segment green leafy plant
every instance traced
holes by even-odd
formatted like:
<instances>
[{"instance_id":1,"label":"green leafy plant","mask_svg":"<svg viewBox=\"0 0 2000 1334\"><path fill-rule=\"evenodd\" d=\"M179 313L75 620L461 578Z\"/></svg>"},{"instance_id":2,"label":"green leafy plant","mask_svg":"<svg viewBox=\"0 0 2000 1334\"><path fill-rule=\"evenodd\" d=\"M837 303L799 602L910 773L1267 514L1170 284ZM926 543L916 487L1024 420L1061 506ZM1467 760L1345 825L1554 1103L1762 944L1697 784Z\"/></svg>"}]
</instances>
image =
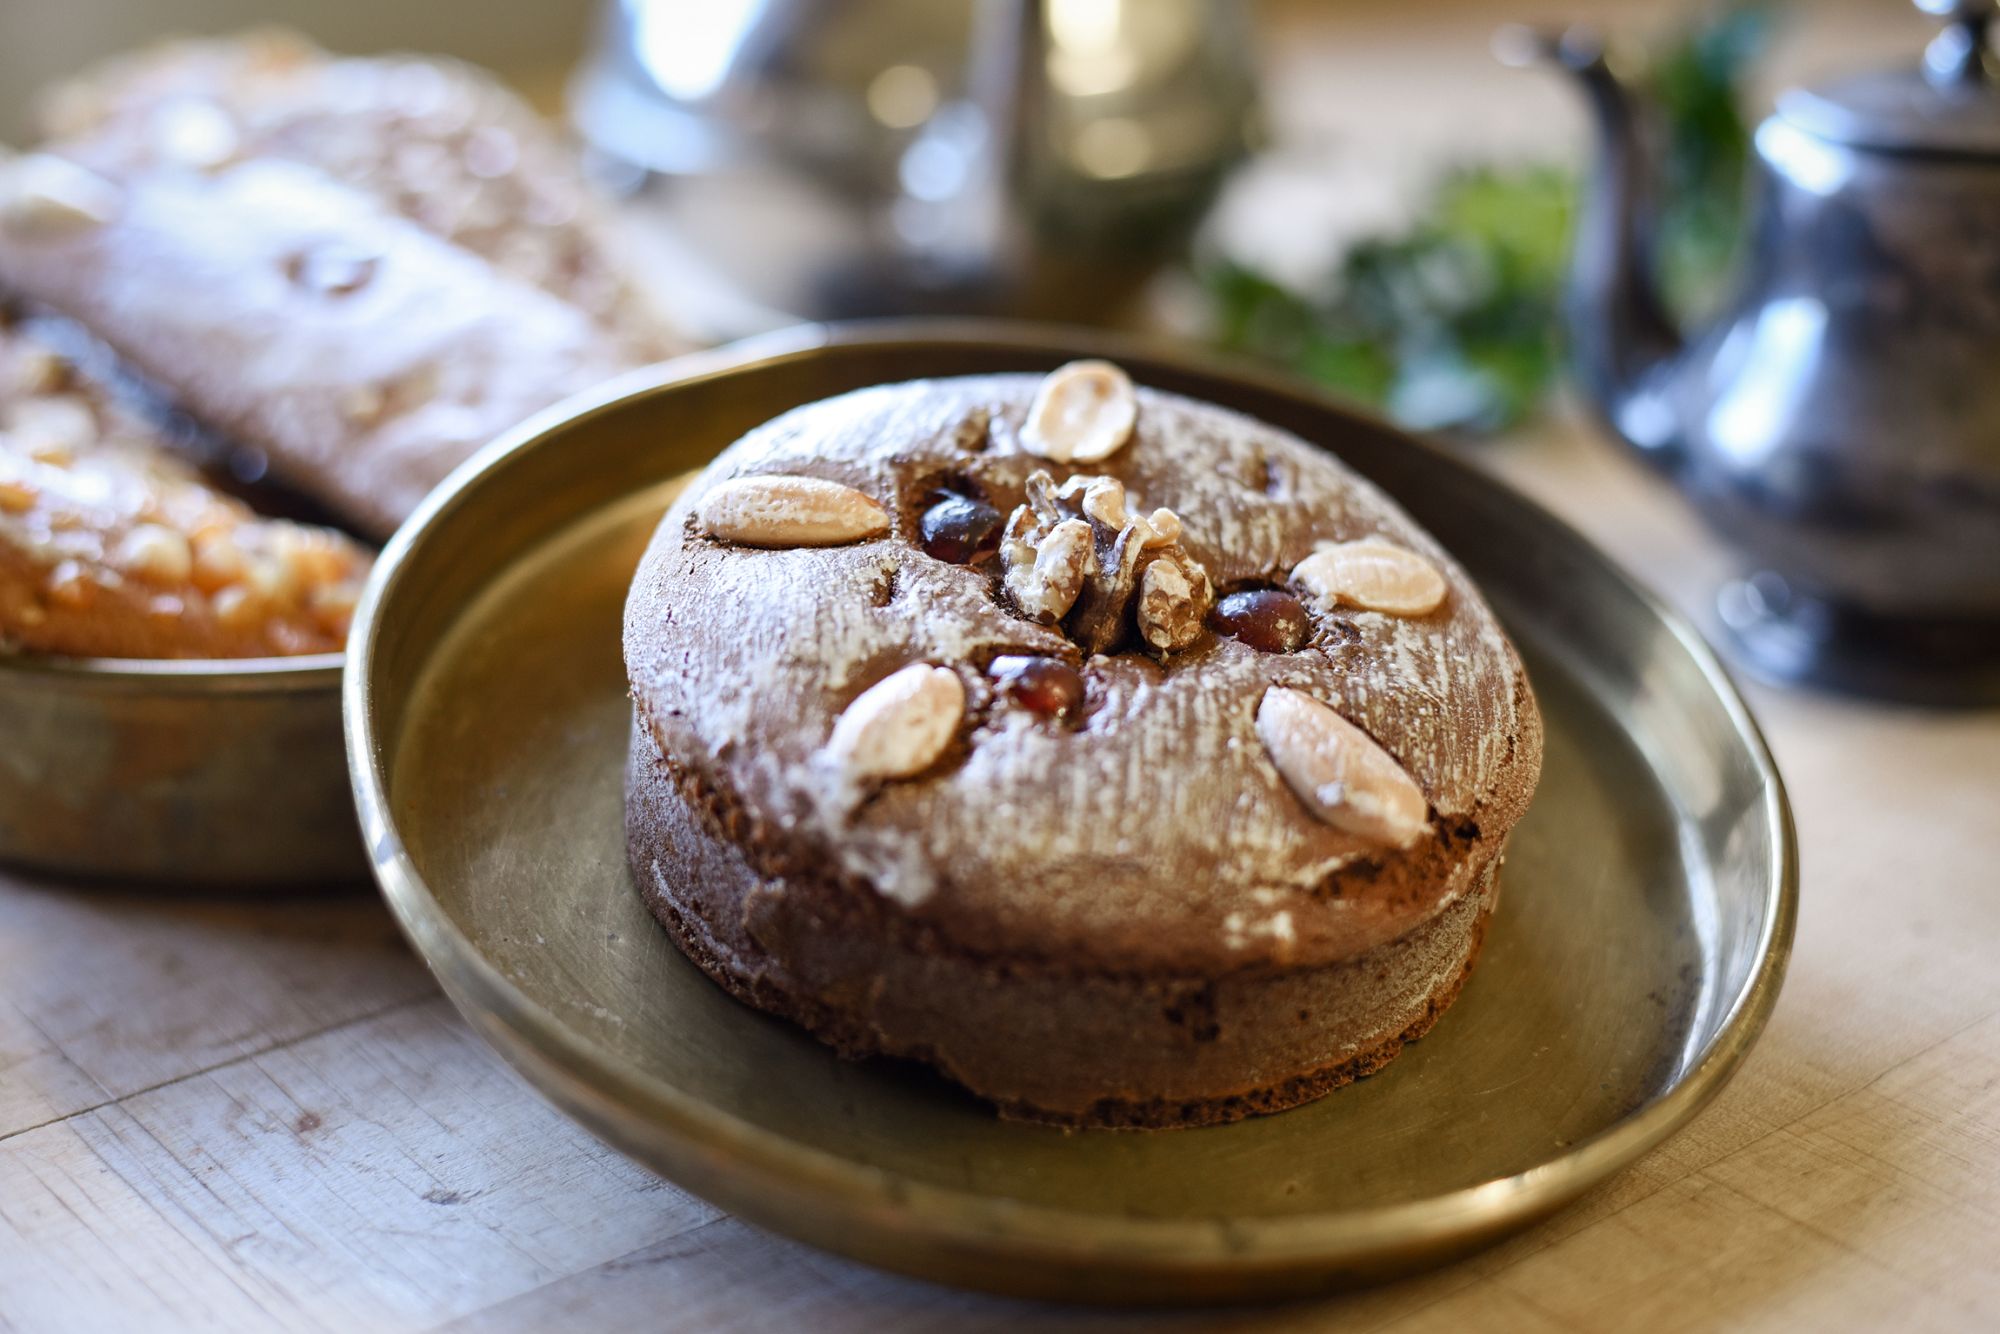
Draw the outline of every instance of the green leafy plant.
<instances>
[{"instance_id":1,"label":"green leafy plant","mask_svg":"<svg viewBox=\"0 0 2000 1334\"><path fill-rule=\"evenodd\" d=\"M1568 168L1460 166L1442 175L1415 225L1403 233L1366 239L1347 250L1325 292L1302 295L1241 264L1214 262L1203 271L1219 344L1282 363L1419 429L1498 430L1518 422L1544 400L1557 375L1560 294L1579 182ZM1660 236L1663 277L1671 298L1684 309L1710 301L1728 264L1739 225L1749 130L1741 109L1743 83L1768 41L1770 6L1757 0L1736 0L1706 13L1667 42L1650 63L1648 81L1663 114L1664 213Z\"/></svg>"}]
</instances>

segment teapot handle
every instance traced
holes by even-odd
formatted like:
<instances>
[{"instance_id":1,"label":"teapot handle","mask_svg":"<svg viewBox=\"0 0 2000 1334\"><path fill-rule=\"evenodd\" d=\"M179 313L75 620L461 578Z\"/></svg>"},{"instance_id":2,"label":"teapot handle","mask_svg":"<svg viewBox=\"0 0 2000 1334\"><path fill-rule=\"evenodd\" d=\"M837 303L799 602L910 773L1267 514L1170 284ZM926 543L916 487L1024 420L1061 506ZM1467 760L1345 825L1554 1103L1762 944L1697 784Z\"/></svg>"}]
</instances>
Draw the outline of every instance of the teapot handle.
<instances>
[{"instance_id":1,"label":"teapot handle","mask_svg":"<svg viewBox=\"0 0 2000 1334\"><path fill-rule=\"evenodd\" d=\"M1946 21L1946 26L1925 51L1924 66L1926 77L1936 86L1982 85L1991 81L1994 73L1988 38L1994 16L1994 0L1914 0L1920 10Z\"/></svg>"}]
</instances>

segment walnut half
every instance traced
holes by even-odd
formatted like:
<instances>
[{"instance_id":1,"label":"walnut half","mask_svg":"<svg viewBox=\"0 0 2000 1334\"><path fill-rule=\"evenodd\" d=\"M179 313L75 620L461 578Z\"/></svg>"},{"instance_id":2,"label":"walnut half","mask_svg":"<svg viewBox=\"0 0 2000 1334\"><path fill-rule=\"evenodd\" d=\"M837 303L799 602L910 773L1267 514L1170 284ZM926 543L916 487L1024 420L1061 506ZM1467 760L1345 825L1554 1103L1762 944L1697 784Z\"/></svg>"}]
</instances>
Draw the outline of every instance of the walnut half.
<instances>
[{"instance_id":1,"label":"walnut half","mask_svg":"<svg viewBox=\"0 0 2000 1334\"><path fill-rule=\"evenodd\" d=\"M1198 638L1214 595L1206 571L1180 544L1181 522L1171 510L1157 509L1145 516L1129 513L1123 482L1107 476L1075 475L1058 488L1049 473L1040 469L1028 477L1025 502L1010 517L1001 547L1004 587L1018 608L1044 623L1061 623L1071 638L1088 653L1111 652L1133 633L1162 654L1187 648Z\"/></svg>"}]
</instances>

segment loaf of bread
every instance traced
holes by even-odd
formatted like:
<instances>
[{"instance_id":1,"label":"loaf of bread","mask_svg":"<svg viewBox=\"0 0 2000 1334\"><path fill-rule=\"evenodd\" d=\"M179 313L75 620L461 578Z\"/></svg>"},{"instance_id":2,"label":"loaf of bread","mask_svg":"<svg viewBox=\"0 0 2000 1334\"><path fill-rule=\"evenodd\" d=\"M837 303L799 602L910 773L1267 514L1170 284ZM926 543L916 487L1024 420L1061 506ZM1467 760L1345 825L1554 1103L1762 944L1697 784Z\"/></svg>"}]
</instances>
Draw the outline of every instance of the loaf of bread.
<instances>
[{"instance_id":1,"label":"loaf of bread","mask_svg":"<svg viewBox=\"0 0 2000 1334\"><path fill-rule=\"evenodd\" d=\"M583 173L578 154L541 117L488 73L454 60L430 56L334 57L295 34L270 29L228 38L174 41L110 60L56 85L40 99L41 129L63 154L115 179L164 167L212 171L235 162L276 158L312 167L368 195L385 208L575 306L614 334L634 361L654 360L685 348L639 283L607 204Z\"/></svg>"},{"instance_id":2,"label":"loaf of bread","mask_svg":"<svg viewBox=\"0 0 2000 1334\"><path fill-rule=\"evenodd\" d=\"M220 493L170 452L160 424L78 369L30 331L0 321L0 649L89 657L156 658L238 658L339 651L370 559L360 544L332 530L257 516L237 498Z\"/></svg>"},{"instance_id":3,"label":"loaf of bread","mask_svg":"<svg viewBox=\"0 0 2000 1334\"><path fill-rule=\"evenodd\" d=\"M364 534L385 535L454 467L491 439L539 410L631 363L617 339L580 309L456 246L319 170L282 159L253 159L205 173L164 166L111 179L55 154L37 153L0 165L0 288L82 323L205 425L268 454L274 474L334 508Z\"/></svg>"}]
</instances>

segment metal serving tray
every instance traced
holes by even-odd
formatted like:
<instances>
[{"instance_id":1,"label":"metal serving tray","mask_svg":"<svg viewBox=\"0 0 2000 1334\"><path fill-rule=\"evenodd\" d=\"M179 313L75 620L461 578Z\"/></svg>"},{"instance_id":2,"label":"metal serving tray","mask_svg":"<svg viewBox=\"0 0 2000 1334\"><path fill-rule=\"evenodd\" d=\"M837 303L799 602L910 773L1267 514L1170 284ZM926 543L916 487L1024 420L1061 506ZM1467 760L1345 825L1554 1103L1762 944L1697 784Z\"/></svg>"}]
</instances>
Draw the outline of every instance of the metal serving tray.
<instances>
[{"instance_id":1,"label":"metal serving tray","mask_svg":"<svg viewBox=\"0 0 2000 1334\"><path fill-rule=\"evenodd\" d=\"M1635 1160L1693 1117L1735 1069L1771 1011L1789 945L1797 896L1794 836L1779 779L1751 718L1702 641L1573 531L1466 464L1290 383L1154 346L1064 331L960 323L803 331L647 371L528 425L460 471L388 548L359 611L345 689L349 758L375 872L406 932L476 1029L557 1105L625 1153L754 1222L894 1270L1021 1295L1127 1301L1223 1300L1305 1293L1373 1279L1457 1255L1550 1213ZM1047 368L1077 355L1112 356L1141 382L1239 407L1330 448L1395 494L1477 577L1524 652L1548 722L1545 775L1534 808L1513 837L1499 910L1472 982L1436 1030L1378 1076L1291 1112L1207 1130L1071 1133L1005 1122L940 1080L899 1064L847 1064L795 1029L733 1002L682 958L641 905L624 867L620 785L630 709L620 659L620 612L631 570L677 482L745 430L789 407L862 385L933 375Z\"/></svg>"}]
</instances>

